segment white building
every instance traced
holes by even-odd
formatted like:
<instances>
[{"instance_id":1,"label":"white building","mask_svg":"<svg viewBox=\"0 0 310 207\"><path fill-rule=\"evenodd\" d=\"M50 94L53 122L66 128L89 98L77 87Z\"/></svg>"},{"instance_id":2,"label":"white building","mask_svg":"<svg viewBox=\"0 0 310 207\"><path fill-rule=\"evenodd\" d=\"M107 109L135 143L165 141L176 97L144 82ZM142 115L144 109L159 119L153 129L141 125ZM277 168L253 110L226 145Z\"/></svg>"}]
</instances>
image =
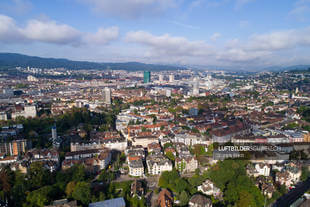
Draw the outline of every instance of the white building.
<instances>
[{"instance_id":1,"label":"white building","mask_svg":"<svg viewBox=\"0 0 310 207\"><path fill-rule=\"evenodd\" d=\"M111 151L107 149L107 150L104 151L100 153L97 159L98 160L98 164L101 171L102 170L104 169L110 164L112 156L111 153Z\"/></svg>"},{"instance_id":2,"label":"white building","mask_svg":"<svg viewBox=\"0 0 310 207\"><path fill-rule=\"evenodd\" d=\"M166 89L166 95L167 97L171 97L172 92L171 89Z\"/></svg>"},{"instance_id":3,"label":"white building","mask_svg":"<svg viewBox=\"0 0 310 207\"><path fill-rule=\"evenodd\" d=\"M134 136L136 137L131 137L132 145L136 146L140 145L145 148L147 148L148 145L155 142L155 143L159 143L159 140L157 136L139 136L141 137Z\"/></svg>"},{"instance_id":4,"label":"white building","mask_svg":"<svg viewBox=\"0 0 310 207\"><path fill-rule=\"evenodd\" d=\"M267 164L257 163L256 165L255 163L255 168L258 174L258 176L262 175L263 176L269 176L270 174L270 169L271 167Z\"/></svg>"},{"instance_id":5,"label":"white building","mask_svg":"<svg viewBox=\"0 0 310 207\"><path fill-rule=\"evenodd\" d=\"M139 160L134 160L130 161L128 167L129 165L129 175L134 176L139 176L137 177L143 176L144 172L144 168L142 160L141 159Z\"/></svg>"},{"instance_id":6,"label":"white building","mask_svg":"<svg viewBox=\"0 0 310 207\"><path fill-rule=\"evenodd\" d=\"M104 98L104 103L110 105L111 103L111 89L107 87L106 86L103 92Z\"/></svg>"},{"instance_id":7,"label":"white building","mask_svg":"<svg viewBox=\"0 0 310 207\"><path fill-rule=\"evenodd\" d=\"M18 111L14 112L11 114L12 118L12 119L16 119L17 117L22 116L20 117L31 118L29 117L33 118L37 116L36 106L34 105L27 105L29 106L24 106L24 110L22 111Z\"/></svg>"},{"instance_id":8,"label":"white building","mask_svg":"<svg viewBox=\"0 0 310 207\"><path fill-rule=\"evenodd\" d=\"M30 106L25 106L24 109L25 116L26 118L30 117L33 118L37 116L36 106L32 105L28 105Z\"/></svg>"},{"instance_id":9,"label":"white building","mask_svg":"<svg viewBox=\"0 0 310 207\"><path fill-rule=\"evenodd\" d=\"M37 82L39 80L37 78L31 75L27 76L27 81L33 82Z\"/></svg>"},{"instance_id":10,"label":"white building","mask_svg":"<svg viewBox=\"0 0 310 207\"><path fill-rule=\"evenodd\" d=\"M169 82L174 82L174 76L175 75L171 74L169 76Z\"/></svg>"},{"instance_id":11,"label":"white building","mask_svg":"<svg viewBox=\"0 0 310 207\"><path fill-rule=\"evenodd\" d=\"M7 121L8 119L7 114L4 112L0 112L0 120Z\"/></svg>"},{"instance_id":12,"label":"white building","mask_svg":"<svg viewBox=\"0 0 310 207\"><path fill-rule=\"evenodd\" d=\"M199 186L198 185L197 190L202 192L202 193L206 195L211 195L209 196L213 195L215 197L220 197L222 193L219 188L216 187L211 180L206 180L206 181L202 183L203 184Z\"/></svg>"},{"instance_id":13,"label":"white building","mask_svg":"<svg viewBox=\"0 0 310 207\"><path fill-rule=\"evenodd\" d=\"M172 171L172 166L173 168L171 161L163 156L164 155L158 154L156 155L150 155L147 157L146 164L147 162L148 173L151 175L160 175L162 172L167 171Z\"/></svg>"},{"instance_id":14,"label":"white building","mask_svg":"<svg viewBox=\"0 0 310 207\"><path fill-rule=\"evenodd\" d=\"M0 166L3 165L7 165L13 163L15 163L17 160L18 156L13 156L3 157L3 155L0 159Z\"/></svg>"},{"instance_id":15,"label":"white building","mask_svg":"<svg viewBox=\"0 0 310 207\"><path fill-rule=\"evenodd\" d=\"M199 94L199 80L196 76L193 81L193 93L191 93L195 96L198 96Z\"/></svg>"},{"instance_id":16,"label":"white building","mask_svg":"<svg viewBox=\"0 0 310 207\"><path fill-rule=\"evenodd\" d=\"M127 140L124 138L116 138L118 139L113 139L101 140L101 144L105 145L103 146L105 147L112 150L125 151L127 147Z\"/></svg>"},{"instance_id":17,"label":"white building","mask_svg":"<svg viewBox=\"0 0 310 207\"><path fill-rule=\"evenodd\" d=\"M270 176L270 172L271 168L270 165L262 163L256 163L253 169L252 165L250 165L247 170L247 173L251 176L257 177L260 176Z\"/></svg>"},{"instance_id":18,"label":"white building","mask_svg":"<svg viewBox=\"0 0 310 207\"><path fill-rule=\"evenodd\" d=\"M206 139L206 138L202 136L200 137L194 135L186 134L176 134L174 140L174 142L179 143L183 143L188 146L190 146L198 144L209 144L209 143Z\"/></svg>"},{"instance_id":19,"label":"white building","mask_svg":"<svg viewBox=\"0 0 310 207\"><path fill-rule=\"evenodd\" d=\"M175 166L181 173L188 172L194 172L198 167L198 163L197 159L193 156L189 155L189 156L176 157L175 162Z\"/></svg>"}]
</instances>

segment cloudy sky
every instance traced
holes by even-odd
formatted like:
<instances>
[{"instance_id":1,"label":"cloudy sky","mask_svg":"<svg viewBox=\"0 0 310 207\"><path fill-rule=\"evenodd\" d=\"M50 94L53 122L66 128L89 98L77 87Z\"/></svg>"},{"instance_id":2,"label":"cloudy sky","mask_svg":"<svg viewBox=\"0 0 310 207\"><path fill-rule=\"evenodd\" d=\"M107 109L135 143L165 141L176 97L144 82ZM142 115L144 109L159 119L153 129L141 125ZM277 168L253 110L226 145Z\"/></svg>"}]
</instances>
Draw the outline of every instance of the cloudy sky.
<instances>
[{"instance_id":1,"label":"cloudy sky","mask_svg":"<svg viewBox=\"0 0 310 207\"><path fill-rule=\"evenodd\" d=\"M0 0L0 52L13 52L45 57L69 58L75 60L85 60L103 62L113 62L136 61L148 63L162 63L196 65L209 65L239 67L243 69L262 68L275 65L282 66L300 64L310 64L310 0L188 0Z\"/></svg>"}]
</instances>

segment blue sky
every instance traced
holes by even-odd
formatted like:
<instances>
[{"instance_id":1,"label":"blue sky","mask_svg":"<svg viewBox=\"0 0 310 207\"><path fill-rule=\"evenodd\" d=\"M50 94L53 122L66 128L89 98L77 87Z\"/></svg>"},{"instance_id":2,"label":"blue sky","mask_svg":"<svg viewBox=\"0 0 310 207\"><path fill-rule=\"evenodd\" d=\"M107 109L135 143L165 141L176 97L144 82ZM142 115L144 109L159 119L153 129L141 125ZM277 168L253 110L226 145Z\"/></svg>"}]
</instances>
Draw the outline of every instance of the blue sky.
<instances>
[{"instance_id":1,"label":"blue sky","mask_svg":"<svg viewBox=\"0 0 310 207\"><path fill-rule=\"evenodd\" d=\"M75 60L86 60L102 62L113 62L136 61L150 63L160 63L198 65L211 65L247 68L261 68L276 65L310 64L310 0L191 0L51 0L0 0L0 52L13 52L45 57L69 58Z\"/></svg>"}]
</instances>

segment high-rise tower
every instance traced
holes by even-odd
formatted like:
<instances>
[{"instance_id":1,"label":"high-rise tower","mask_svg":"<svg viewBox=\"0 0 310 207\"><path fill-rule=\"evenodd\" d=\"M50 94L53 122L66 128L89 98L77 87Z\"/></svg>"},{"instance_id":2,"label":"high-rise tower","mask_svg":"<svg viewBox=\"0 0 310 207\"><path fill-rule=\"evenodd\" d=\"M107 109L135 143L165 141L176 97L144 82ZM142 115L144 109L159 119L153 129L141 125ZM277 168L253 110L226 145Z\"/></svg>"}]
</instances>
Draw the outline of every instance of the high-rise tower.
<instances>
[{"instance_id":1,"label":"high-rise tower","mask_svg":"<svg viewBox=\"0 0 310 207\"><path fill-rule=\"evenodd\" d=\"M151 81L151 72L149 71L144 71L144 83L150 83Z\"/></svg>"},{"instance_id":2,"label":"high-rise tower","mask_svg":"<svg viewBox=\"0 0 310 207\"><path fill-rule=\"evenodd\" d=\"M105 87L103 91L104 101L104 103L110 105L111 103L111 92L110 88L106 87Z\"/></svg>"}]
</instances>

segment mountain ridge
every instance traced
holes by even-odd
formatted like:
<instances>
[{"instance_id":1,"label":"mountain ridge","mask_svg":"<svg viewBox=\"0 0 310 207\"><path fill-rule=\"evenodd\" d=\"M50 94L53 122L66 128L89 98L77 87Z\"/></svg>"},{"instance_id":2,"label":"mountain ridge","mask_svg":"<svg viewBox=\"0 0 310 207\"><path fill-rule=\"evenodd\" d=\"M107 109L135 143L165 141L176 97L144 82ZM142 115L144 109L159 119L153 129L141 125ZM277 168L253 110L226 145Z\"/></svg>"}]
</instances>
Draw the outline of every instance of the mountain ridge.
<instances>
[{"instance_id":1,"label":"mountain ridge","mask_svg":"<svg viewBox=\"0 0 310 207\"><path fill-rule=\"evenodd\" d=\"M80 61L76 61L64 58L48 58L35 56L31 56L17 53L0 53L0 67L25 67L52 68L64 68L74 70L90 69L107 70L119 70L136 71L147 70L152 71L175 70L183 70L188 68L192 68L195 70L207 69L216 70L220 70L236 72L255 72L264 71L277 72L295 70L302 70L310 68L310 65L302 65L280 66L271 66L257 70L248 70L229 67L211 66L178 65L160 64L149 64L138 62L131 61L129 62L106 62Z\"/></svg>"},{"instance_id":2,"label":"mountain ridge","mask_svg":"<svg viewBox=\"0 0 310 207\"><path fill-rule=\"evenodd\" d=\"M180 66L167 65L155 64L148 64L139 62L109 63L108 62L104 63L87 61L75 61L63 58L46 58L34 56L30 56L22 54L16 53L0 53L0 66L11 67L25 67L30 66L28 67L47 68L64 68L74 70L91 69L108 70L106 69L115 70L125 70L129 71L148 70L152 71L171 70L182 70L187 68Z\"/></svg>"}]
</instances>

